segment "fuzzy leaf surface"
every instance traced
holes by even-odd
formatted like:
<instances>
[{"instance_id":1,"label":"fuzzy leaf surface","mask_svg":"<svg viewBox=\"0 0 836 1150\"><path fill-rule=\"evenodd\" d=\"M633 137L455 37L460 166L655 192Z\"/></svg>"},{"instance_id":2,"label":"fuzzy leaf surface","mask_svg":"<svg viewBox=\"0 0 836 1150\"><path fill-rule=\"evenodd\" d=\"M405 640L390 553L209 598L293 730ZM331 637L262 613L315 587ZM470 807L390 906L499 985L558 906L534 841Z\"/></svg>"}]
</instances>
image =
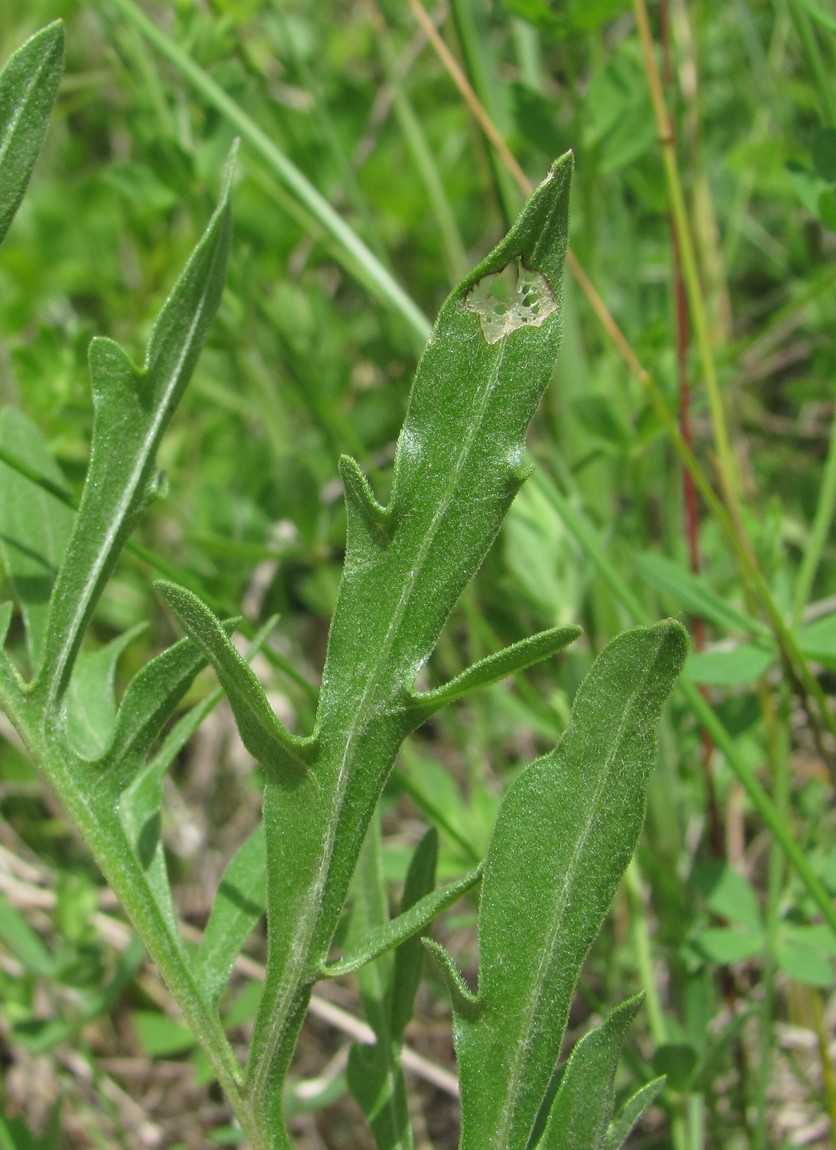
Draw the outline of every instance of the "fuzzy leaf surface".
<instances>
[{"instance_id":1,"label":"fuzzy leaf surface","mask_svg":"<svg viewBox=\"0 0 836 1150\"><path fill-rule=\"evenodd\" d=\"M633 1094L625 1103L610 1125L603 1146L603 1150L621 1150L632 1130L655 1100L665 1085L665 1077L661 1076L648 1083Z\"/></svg>"},{"instance_id":2,"label":"fuzzy leaf surface","mask_svg":"<svg viewBox=\"0 0 836 1150\"><path fill-rule=\"evenodd\" d=\"M266 905L266 848L263 827L259 825L237 850L226 867L217 890L198 954L201 982L210 1000L217 1003L236 958L255 927L264 914Z\"/></svg>"},{"instance_id":3,"label":"fuzzy leaf surface","mask_svg":"<svg viewBox=\"0 0 836 1150\"><path fill-rule=\"evenodd\" d=\"M641 1005L642 997L636 996L614 1010L602 1024L588 1033L576 1044L564 1069L542 1138L537 1145L537 1150L602 1150L614 1107L614 1079L626 1031Z\"/></svg>"},{"instance_id":4,"label":"fuzzy leaf surface","mask_svg":"<svg viewBox=\"0 0 836 1150\"><path fill-rule=\"evenodd\" d=\"M294 773L306 770L307 746L305 742L287 732L275 715L255 674L233 645L223 625L203 602L191 591L160 580L156 585L157 590L206 659L211 662L230 701L243 742L252 755L268 769Z\"/></svg>"},{"instance_id":5,"label":"fuzzy leaf surface","mask_svg":"<svg viewBox=\"0 0 836 1150\"><path fill-rule=\"evenodd\" d=\"M481 877L482 871L481 866L472 869L463 877L423 896L394 918L371 929L360 944L339 959L325 965L320 972L327 977L338 977L358 970L367 963L424 931L434 919L476 885Z\"/></svg>"},{"instance_id":6,"label":"fuzzy leaf surface","mask_svg":"<svg viewBox=\"0 0 836 1150\"><path fill-rule=\"evenodd\" d=\"M685 659L687 643L682 626L668 622L627 632L609 644L594 663L577 694L571 723L554 752L530 764L507 792L500 809L485 868L479 917L480 974L478 995L470 995L447 959L441 961L454 999L454 1032L462 1092L462 1150L525 1150L557 1060L573 991L585 956L598 931L636 843L644 817L646 784L655 756L655 726L661 708Z\"/></svg>"},{"instance_id":7,"label":"fuzzy leaf surface","mask_svg":"<svg viewBox=\"0 0 836 1150\"><path fill-rule=\"evenodd\" d=\"M34 35L19 48L0 73L0 245L4 240L27 186L45 136L63 70L64 32L62 23L56 20Z\"/></svg>"},{"instance_id":8,"label":"fuzzy leaf surface","mask_svg":"<svg viewBox=\"0 0 836 1150\"><path fill-rule=\"evenodd\" d=\"M478 661L448 683L431 691L413 694L407 709L419 722L469 692L481 687L493 684L508 676L553 656L576 639L582 631L579 627L571 625L550 629L531 636Z\"/></svg>"},{"instance_id":9,"label":"fuzzy leaf surface","mask_svg":"<svg viewBox=\"0 0 836 1150\"><path fill-rule=\"evenodd\" d=\"M123 546L155 490L155 459L159 443L193 370L222 293L230 238L229 169L218 207L153 327L143 368L137 368L118 344L102 337L92 340L89 355L94 411L91 457L75 528L51 598L43 668L44 690L51 704L63 695L85 630L99 596Z\"/></svg>"},{"instance_id":10,"label":"fuzzy leaf surface","mask_svg":"<svg viewBox=\"0 0 836 1150\"><path fill-rule=\"evenodd\" d=\"M383 508L354 460L340 461L347 511L346 559L330 633L314 732L307 746L307 772L267 771L264 806L267 847L270 962L250 1053L248 1084L270 1114L280 1108L279 1083L290 1061L311 978L326 959L366 831L402 740L424 717L409 710L416 675L431 654L449 612L483 560L524 477L525 432L550 378L561 336L560 297L567 238L572 156L557 161L506 237L445 301L420 362L396 452L391 500ZM503 305L501 291L511 292Z\"/></svg>"}]
</instances>

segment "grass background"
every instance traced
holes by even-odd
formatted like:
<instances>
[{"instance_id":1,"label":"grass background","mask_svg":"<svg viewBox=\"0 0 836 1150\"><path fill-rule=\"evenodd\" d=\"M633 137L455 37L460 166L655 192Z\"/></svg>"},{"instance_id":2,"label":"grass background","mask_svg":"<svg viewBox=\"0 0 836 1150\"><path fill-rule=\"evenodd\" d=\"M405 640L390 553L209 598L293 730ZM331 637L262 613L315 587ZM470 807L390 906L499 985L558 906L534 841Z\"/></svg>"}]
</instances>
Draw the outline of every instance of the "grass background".
<instances>
[{"instance_id":1,"label":"grass background","mask_svg":"<svg viewBox=\"0 0 836 1150\"><path fill-rule=\"evenodd\" d=\"M521 764L554 743L593 654L624 626L674 613L691 622L695 642L689 677L705 693L676 694L666 713L643 843L589 964L572 1031L643 986L649 995L622 1072L625 1089L663 1070L671 1083L634 1145L675 1149L830 1146L835 1118L833 933L740 779L751 774L829 896L836 892L833 804L834 721L814 694L833 695L836 648L832 515L836 491L834 303L836 204L836 21L818 0L669 0L649 13L674 144L666 161L634 6L618 1L452 0L429 13L524 176L536 183L557 153L576 151L571 248L633 350L633 371L573 276L566 281L563 350L528 445L537 471L516 500L499 540L450 621L427 675L440 682L496 647L554 623L581 622L586 636L560 661L487 691L410 739L385 799L386 863L393 885L428 819L442 830L442 873L452 876L483 854L501 792ZM0 8L0 58L54 17L67 21L67 75L34 181L0 257L0 396L39 423L72 489L81 490L91 429L85 349L94 333L114 336L140 359L151 322L211 211L223 160L236 133L245 134L234 198L235 237L227 291L208 346L161 454L169 486L141 527L140 540L223 613L282 617L262 672L287 723L307 733L340 571L345 522L335 464L340 451L355 454L383 492L421 341L419 312L431 318L453 283L498 240L524 198L408 6L391 0L305 3L222 0L138 5L173 47L167 59L132 20L125 0L82 3L33 0ZM222 1103L73 835L11 738L0 749L0 1033L7 1068L0 1103L20 1146L193 1146L236 1141ZM224 863L258 816L257 782L221 707L169 778L164 829L184 921L199 930ZM370 1142L342 1088L342 1031L314 1018L301 1046L295 1099L302 1147L366 1147ZM154 565L127 556L104 598L90 643L101 644L139 621L151 624L123 658L126 678L176 634L150 587ZM659 403L673 413L746 545L763 586L746 577L716 511L700 499L691 518L683 467ZM443 1070L452 1068L445 996L430 969L410 1041ZM455 1146L455 1102L423 1073L414 1078L417 1128L424 1145ZM312 196L288 184L287 161L307 178L374 258L348 254ZM463 903L437 927L466 969L473 956L473 907ZM808 657L812 682L775 650L764 591ZM243 1044L258 985L244 970L227 1007ZM226 109L188 78L191 66L229 97ZM351 981L328 991L357 1014ZM248 144L249 123L262 129L274 152ZM400 287L369 287L377 265ZM710 404L715 376L723 414Z\"/></svg>"}]
</instances>

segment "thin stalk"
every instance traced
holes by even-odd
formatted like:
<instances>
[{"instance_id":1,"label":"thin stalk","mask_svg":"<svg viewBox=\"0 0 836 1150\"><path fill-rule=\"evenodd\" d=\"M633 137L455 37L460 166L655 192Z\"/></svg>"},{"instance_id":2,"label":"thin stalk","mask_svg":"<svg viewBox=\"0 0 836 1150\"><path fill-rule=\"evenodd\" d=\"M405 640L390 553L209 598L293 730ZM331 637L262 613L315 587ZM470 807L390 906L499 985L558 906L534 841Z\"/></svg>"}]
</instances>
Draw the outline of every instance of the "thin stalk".
<instances>
[{"instance_id":1,"label":"thin stalk","mask_svg":"<svg viewBox=\"0 0 836 1150\"><path fill-rule=\"evenodd\" d=\"M691 427L691 388L688 368L690 327L688 301L684 279L679 237L675 221L672 214L669 220L671 239L672 272L676 330L676 357L678 381L680 430L684 441L693 449ZM707 796L708 818L708 836L712 853L718 859L724 858L724 838L715 785L711 742L703 731L702 748L702 767ZM694 479L689 469L682 468L684 525L691 573L699 575L701 567L699 548L699 507ZM662 42L665 66L665 83L670 88L673 82L673 66L670 49L668 4L664 3L661 9L663 20ZM705 620L697 615L691 618L694 646L698 653L704 649L706 640Z\"/></svg>"},{"instance_id":2,"label":"thin stalk","mask_svg":"<svg viewBox=\"0 0 836 1150\"><path fill-rule=\"evenodd\" d=\"M836 509L836 412L831 420L831 429L827 456L810 537L806 545L797 578L794 592L792 618L794 628L802 622L804 610L810 596L817 569L825 547L829 543L830 531Z\"/></svg>"},{"instance_id":3,"label":"thin stalk","mask_svg":"<svg viewBox=\"0 0 836 1150\"><path fill-rule=\"evenodd\" d=\"M813 1014L813 1020L822 1071L826 1110L829 1116L831 1125L831 1131L836 1131L836 1075L830 1051L830 1044L832 1037L828 1029L828 1025L823 1007L822 996L819 990L815 988L810 988L810 1004Z\"/></svg>"},{"instance_id":4,"label":"thin stalk","mask_svg":"<svg viewBox=\"0 0 836 1150\"><path fill-rule=\"evenodd\" d=\"M781 899L785 870L785 857L774 840L770 848L765 915L765 949L762 976L763 999L760 1005L759 1054L760 1063L756 1080L755 1117L752 1142L753 1150L767 1150L769 1144L767 1095L771 1069L775 1011L777 962L776 958L781 912ZM770 759L774 765L773 778L773 792L776 811L787 825L789 821L791 797L789 751L787 735L789 728L789 700L784 689L780 716L772 706L765 714L767 738L770 745Z\"/></svg>"},{"instance_id":5,"label":"thin stalk","mask_svg":"<svg viewBox=\"0 0 836 1150\"><path fill-rule=\"evenodd\" d=\"M111 0L112 4L172 63L197 92L220 112L267 164L276 176L285 184L336 243L339 250L350 258L359 277L379 300L399 314L407 323L418 344L423 345L432 330L429 320L351 227L337 214L328 202L284 153L240 106L224 92L222 88L130 0Z\"/></svg>"},{"instance_id":6,"label":"thin stalk","mask_svg":"<svg viewBox=\"0 0 836 1150\"><path fill-rule=\"evenodd\" d=\"M657 987L657 981L652 960L651 936L642 889L641 870L634 854L625 872L624 879L630 912L634 955L637 963L640 980L645 996L645 1005L655 1046L659 1047L668 1042L670 1037ZM676 1100L669 1114L672 1145L675 1150L688 1150L688 1136L681 1103Z\"/></svg>"},{"instance_id":7,"label":"thin stalk","mask_svg":"<svg viewBox=\"0 0 836 1150\"><path fill-rule=\"evenodd\" d=\"M718 455L720 481L729 511L736 522L738 516L739 482L737 467L730 440L709 332L705 304L697 270L696 258L690 232L689 220L676 157L673 130L666 108L660 75L657 67L651 30L645 0L634 0L634 9L645 60L645 66L661 149L671 210L678 239L691 317L702 366L711 415L713 433Z\"/></svg>"},{"instance_id":8,"label":"thin stalk","mask_svg":"<svg viewBox=\"0 0 836 1150\"><path fill-rule=\"evenodd\" d=\"M62 805L77 826L107 882L117 896L182 1011L183 1016L203 1048L222 1087L254 1150L269 1150L253 1121L241 1089L243 1074L216 1011L210 1006L196 979L187 952L160 909L140 863L116 813L118 798L102 790L93 799L83 794L77 777L90 769L89 765L74 758L68 762L65 752L52 746L51 732L59 726L42 717L39 706L34 706L25 694L25 688L13 679L10 665L5 659L0 667L0 706L15 726L34 762L41 766Z\"/></svg>"}]
</instances>

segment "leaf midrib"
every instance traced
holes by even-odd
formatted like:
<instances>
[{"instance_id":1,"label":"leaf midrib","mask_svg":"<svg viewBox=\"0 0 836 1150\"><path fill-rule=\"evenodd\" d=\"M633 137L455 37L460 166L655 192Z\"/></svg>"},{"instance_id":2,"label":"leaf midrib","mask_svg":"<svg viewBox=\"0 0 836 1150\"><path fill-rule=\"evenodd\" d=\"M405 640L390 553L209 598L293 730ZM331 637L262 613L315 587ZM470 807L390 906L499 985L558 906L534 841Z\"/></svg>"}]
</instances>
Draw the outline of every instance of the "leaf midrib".
<instances>
[{"instance_id":1,"label":"leaf midrib","mask_svg":"<svg viewBox=\"0 0 836 1150\"><path fill-rule=\"evenodd\" d=\"M524 1024L520 1031L526 1035L531 1032L533 1020L540 1003L556 938L561 928L569 891L577 888L576 873L598 811L602 794L606 788L615 751L621 740L635 701L654 672L658 652L664 640L662 636L646 666L643 674L623 709L616 736L611 741L611 750L605 760L605 765L596 788L584 832L578 839L555 903L560 909L559 916L555 919L542 953L536 976L532 983L533 990L526 1009L518 1013ZM524 1056L526 1048L524 1044L516 1048L520 1055L513 1060L508 1080L509 1088L504 1096L508 1102L501 1112L501 1124L495 1145L503 1150L508 1144L508 1138L514 1115L513 1100L517 1098L522 1071L526 1061Z\"/></svg>"},{"instance_id":2,"label":"leaf midrib","mask_svg":"<svg viewBox=\"0 0 836 1150\"><path fill-rule=\"evenodd\" d=\"M484 420L484 415L504 358L506 343L504 338L498 345L491 372L483 386L477 419L472 420L452 472L452 478L421 541L416 563L411 566L408 580L404 580L398 601L354 714L355 718L346 733L345 748L339 764L332 807L335 816L328 820L320 864L311 891L309 904L312 913L300 923L305 947L300 947L298 934L292 949L293 959L286 967L280 983L280 992L270 1005L271 1021L267 1028L264 1053L259 1056L253 1079L253 1094L260 1097L266 1088L274 1055L279 1047L292 1000L302 979L312 938L320 921L323 898L332 861L337 834L342 824L342 813L356 745L366 727L372 707L371 699L377 694L386 661L439 524L455 497L459 478L469 456L471 447ZM310 769L316 770L316 761Z\"/></svg>"},{"instance_id":3,"label":"leaf midrib","mask_svg":"<svg viewBox=\"0 0 836 1150\"><path fill-rule=\"evenodd\" d=\"M214 248L198 306L187 330L187 338L181 342L180 354L169 374L162 392L164 400L155 404L155 415L143 440L128 482L122 489L115 514L111 515L107 530L101 541L70 620L64 629L64 641L60 646L53 666L50 670L50 689L47 699L47 712L51 711L65 689L66 667L80 627L92 598L96 595L99 578L108 561L116 538L131 511L141 477L150 457L155 453L161 431L170 412L170 398L177 385L184 364L193 347L194 334L205 314L216 265L220 254L217 236L213 236ZM133 375L135 383L146 383L148 374L153 371L153 364L149 364L141 373ZM80 521L79 517L76 521L76 530Z\"/></svg>"},{"instance_id":4,"label":"leaf midrib","mask_svg":"<svg viewBox=\"0 0 836 1150\"><path fill-rule=\"evenodd\" d=\"M0 166L4 165L8 150L16 132L18 124L26 109L32 91L37 87L44 72L48 71L49 55L42 60L41 65L31 75L30 81L25 87L23 99L18 102L15 113L9 123L8 128L0 145Z\"/></svg>"}]
</instances>

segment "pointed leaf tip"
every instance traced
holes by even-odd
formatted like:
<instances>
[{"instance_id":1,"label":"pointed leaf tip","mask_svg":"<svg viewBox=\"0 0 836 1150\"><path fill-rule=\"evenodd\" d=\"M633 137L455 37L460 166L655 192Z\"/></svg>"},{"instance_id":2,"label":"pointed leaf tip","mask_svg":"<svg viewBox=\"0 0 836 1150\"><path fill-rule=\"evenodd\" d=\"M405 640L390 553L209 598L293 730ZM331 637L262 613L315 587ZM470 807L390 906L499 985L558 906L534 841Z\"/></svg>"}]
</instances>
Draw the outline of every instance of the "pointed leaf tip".
<instances>
[{"instance_id":1,"label":"pointed leaf tip","mask_svg":"<svg viewBox=\"0 0 836 1150\"><path fill-rule=\"evenodd\" d=\"M467 986L461 972L448 952L442 945L430 938L423 938L421 942L436 962L450 994L455 1012L467 1019L472 1020L477 1018L481 1009L481 1002L479 997L473 994Z\"/></svg>"},{"instance_id":2,"label":"pointed leaf tip","mask_svg":"<svg viewBox=\"0 0 836 1150\"><path fill-rule=\"evenodd\" d=\"M229 699L244 744L253 756L268 769L305 771L313 748L313 740L300 738L289 733L276 716L257 677L232 643L222 623L198 596L184 588L161 579L153 585L189 636L212 664Z\"/></svg>"},{"instance_id":3,"label":"pointed leaf tip","mask_svg":"<svg viewBox=\"0 0 836 1150\"><path fill-rule=\"evenodd\" d=\"M63 70L64 30L62 22L58 19L36 33L17 50L0 73L0 244L5 237L25 192L44 139Z\"/></svg>"}]
</instances>

